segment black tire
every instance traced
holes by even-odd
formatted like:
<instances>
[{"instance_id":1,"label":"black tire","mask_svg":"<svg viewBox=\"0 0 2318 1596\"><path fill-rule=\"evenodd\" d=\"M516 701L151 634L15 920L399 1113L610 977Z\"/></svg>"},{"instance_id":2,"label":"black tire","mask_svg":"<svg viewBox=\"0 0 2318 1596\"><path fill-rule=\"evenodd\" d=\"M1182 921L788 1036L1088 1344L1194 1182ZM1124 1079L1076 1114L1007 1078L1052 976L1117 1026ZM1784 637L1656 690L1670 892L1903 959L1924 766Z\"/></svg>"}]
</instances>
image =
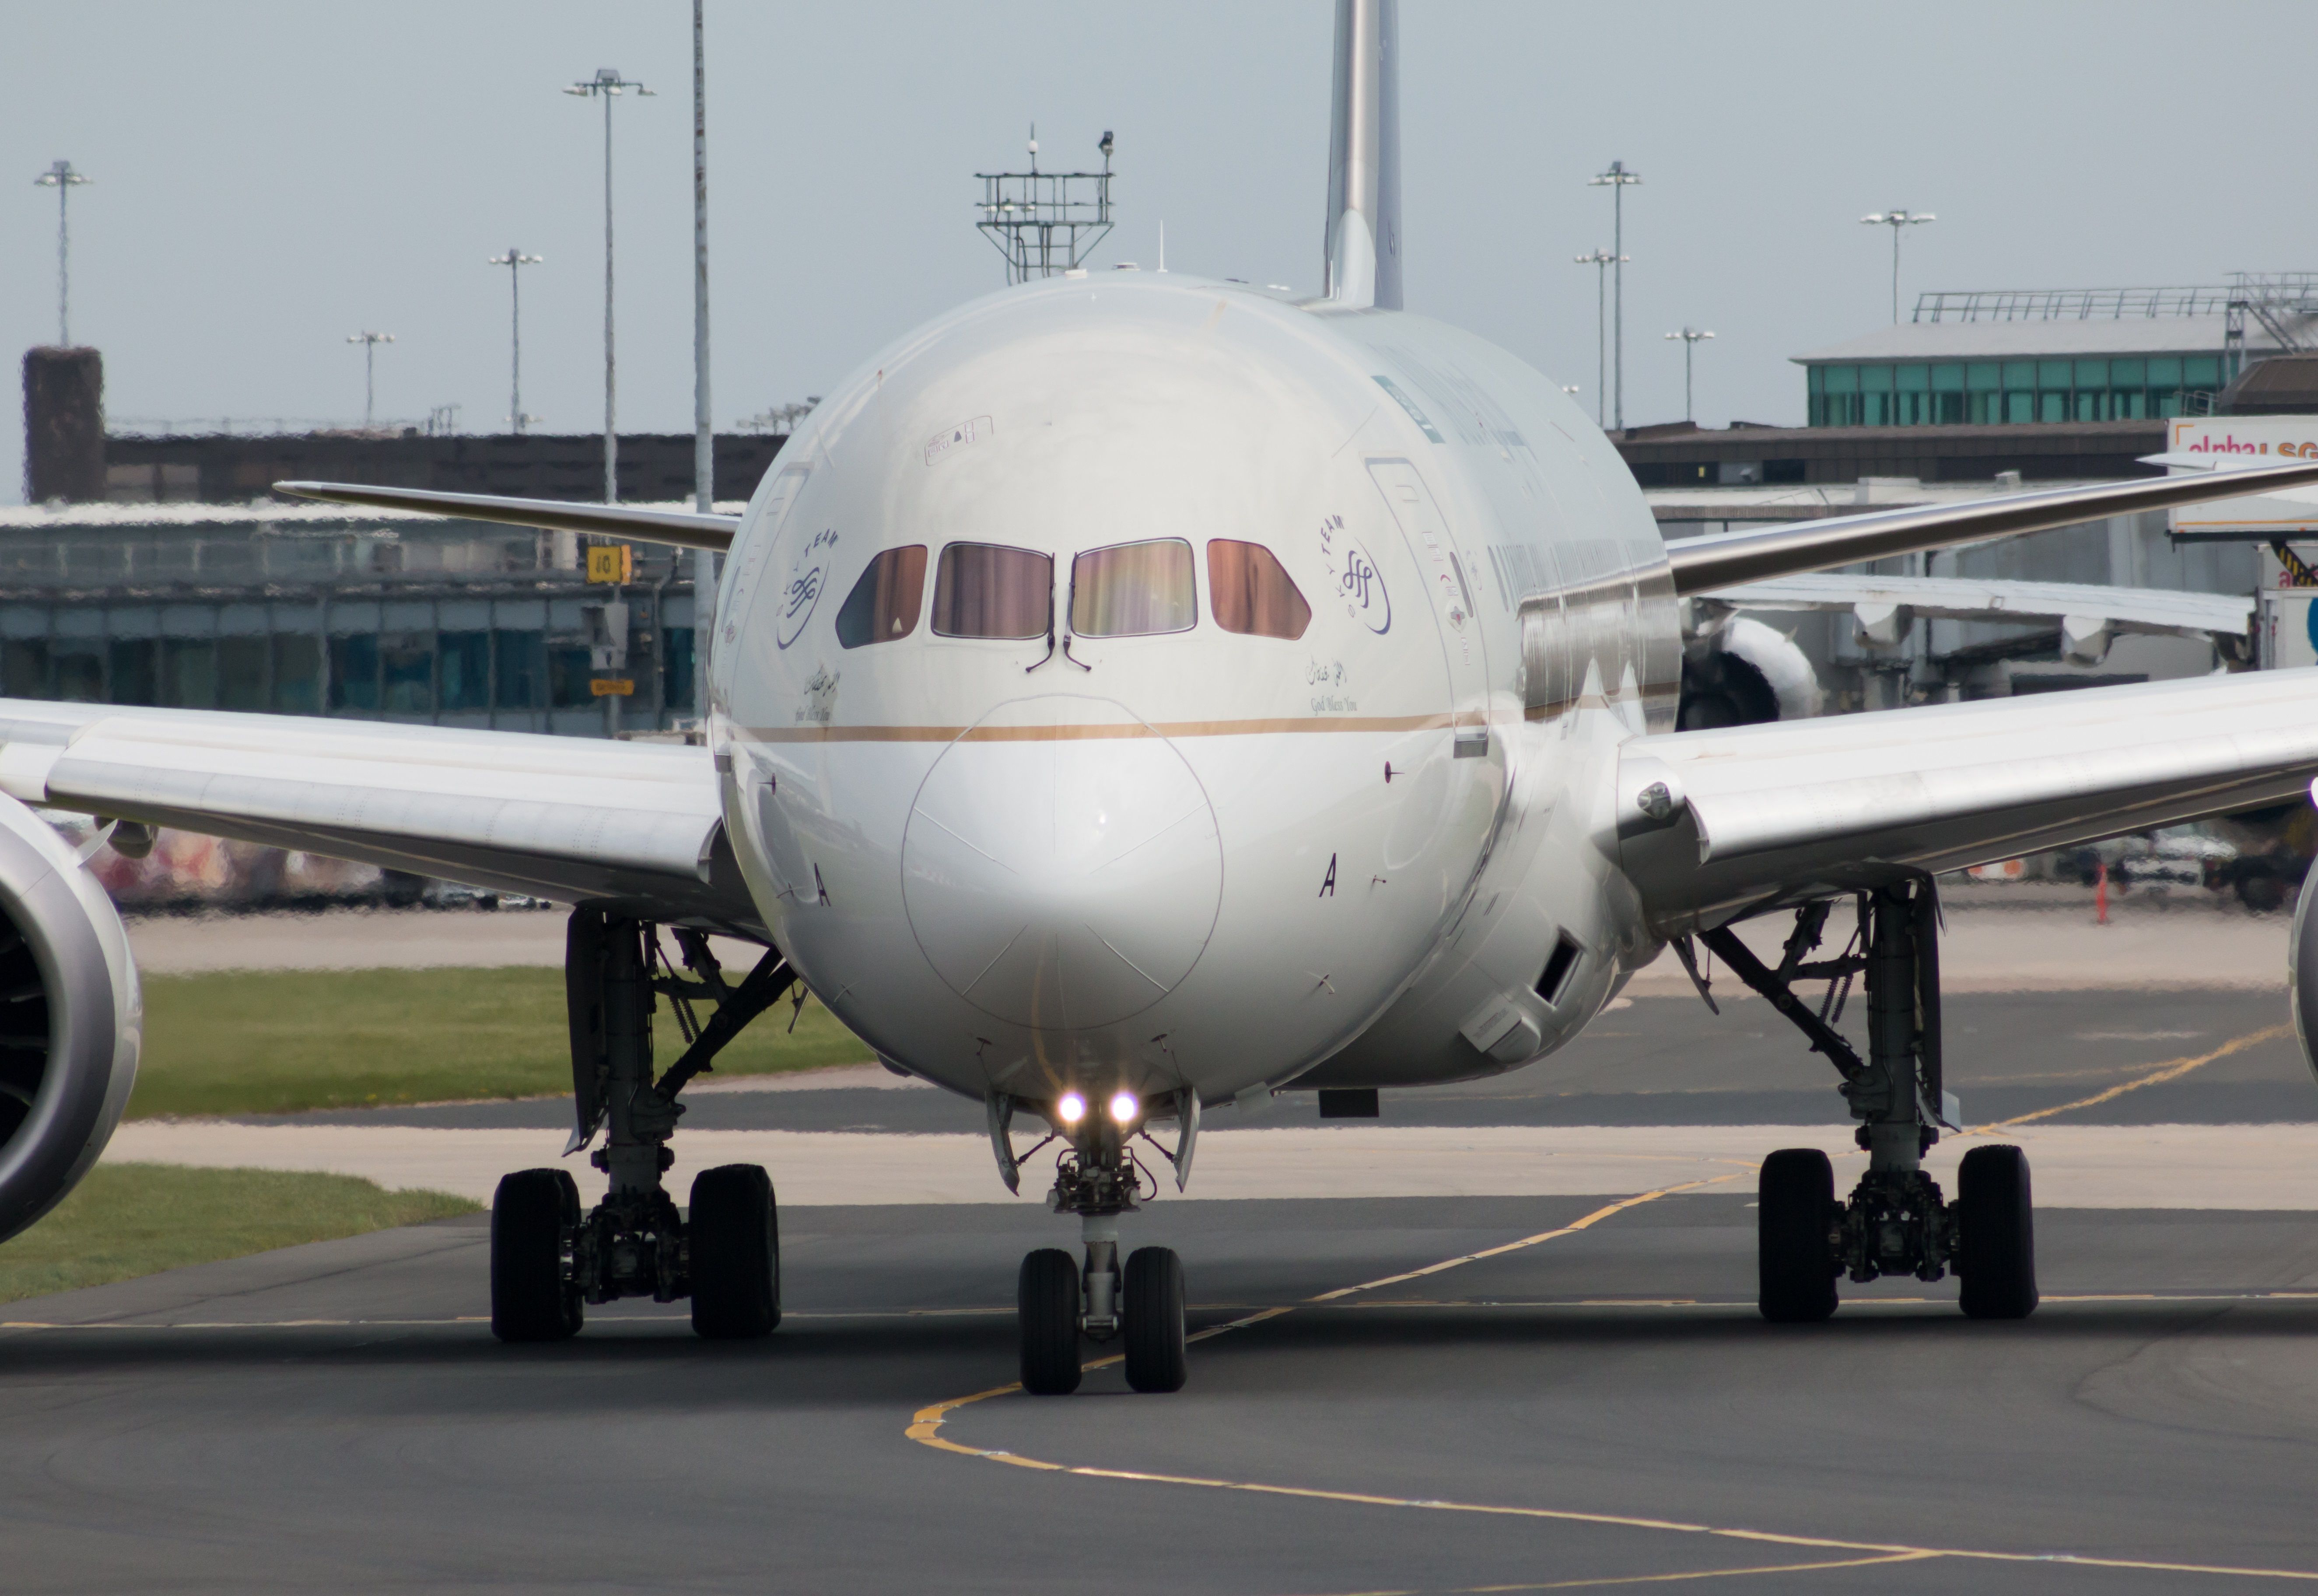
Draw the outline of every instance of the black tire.
<instances>
[{"instance_id":1,"label":"black tire","mask_svg":"<svg viewBox=\"0 0 2318 1596\"><path fill-rule=\"evenodd\" d=\"M1148 1247L1137 1250L1128 1260L1123 1284L1124 1298L1125 1372L1129 1385L1139 1393L1163 1393L1180 1390L1186 1381L1184 1283L1181 1260L1172 1249Z\"/></svg>"},{"instance_id":2,"label":"black tire","mask_svg":"<svg viewBox=\"0 0 2318 1596\"><path fill-rule=\"evenodd\" d=\"M754 1164L735 1164L701 1171L693 1182L688 1225L692 1320L696 1333L708 1340L759 1339L771 1333L780 1321L780 1273L776 1197L767 1171Z\"/></svg>"},{"instance_id":3,"label":"black tire","mask_svg":"<svg viewBox=\"0 0 2318 1596\"><path fill-rule=\"evenodd\" d=\"M1958 1190L1958 1269L1963 1312L1974 1319L2023 1319L2038 1306L2033 1228L2033 1198L2028 1163L2020 1147L1999 1144L1975 1148L1966 1153L1960 1166Z\"/></svg>"},{"instance_id":4,"label":"black tire","mask_svg":"<svg viewBox=\"0 0 2318 1596\"><path fill-rule=\"evenodd\" d=\"M1018 1282L1018 1309L1020 1336L1020 1377L1024 1390L1036 1394L1066 1394L1075 1391L1081 1381L1080 1339L1081 1289L1078 1265L1070 1253L1056 1248L1031 1251L1023 1260Z\"/></svg>"},{"instance_id":5,"label":"black tire","mask_svg":"<svg viewBox=\"0 0 2318 1596\"><path fill-rule=\"evenodd\" d=\"M585 1312L577 1285L566 1278L562 1253L565 1230L580 1222L577 1188L569 1173L560 1169L539 1169L507 1174L497 1186L491 1213L490 1241L491 1330L501 1342L539 1342L566 1339L580 1330Z\"/></svg>"},{"instance_id":6,"label":"black tire","mask_svg":"<svg viewBox=\"0 0 2318 1596\"><path fill-rule=\"evenodd\" d=\"M2268 871L2249 872L2239 874L2234 886L2242 903L2248 910L2257 913L2275 912L2284 907L2287 898L2289 883L2284 877Z\"/></svg>"},{"instance_id":7,"label":"black tire","mask_svg":"<svg viewBox=\"0 0 2318 1596\"><path fill-rule=\"evenodd\" d=\"M1758 1237L1759 1309L1765 1319L1780 1323L1819 1323L1829 1318L1837 1308L1836 1261L1827 1238L1834 1204L1832 1167L1827 1154L1816 1149L1788 1149L1770 1153L1761 1167L1758 1181Z\"/></svg>"}]
</instances>

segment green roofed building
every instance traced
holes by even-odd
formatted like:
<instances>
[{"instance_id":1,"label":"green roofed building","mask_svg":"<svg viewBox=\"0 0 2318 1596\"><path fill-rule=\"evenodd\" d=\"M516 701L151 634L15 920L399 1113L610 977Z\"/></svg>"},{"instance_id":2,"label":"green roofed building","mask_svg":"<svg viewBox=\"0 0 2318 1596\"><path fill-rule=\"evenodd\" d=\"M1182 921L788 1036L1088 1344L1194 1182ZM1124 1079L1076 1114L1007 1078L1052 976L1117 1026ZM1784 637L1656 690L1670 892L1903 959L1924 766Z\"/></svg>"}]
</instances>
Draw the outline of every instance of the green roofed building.
<instances>
[{"instance_id":1,"label":"green roofed building","mask_svg":"<svg viewBox=\"0 0 2318 1596\"><path fill-rule=\"evenodd\" d=\"M1809 427L1988 426L2150 420L2213 412L2224 389L2246 366L2271 356L2318 351L2318 273L2240 273L2225 287L1936 292L1921 295L1911 319L1793 359L1806 369Z\"/></svg>"}]
</instances>

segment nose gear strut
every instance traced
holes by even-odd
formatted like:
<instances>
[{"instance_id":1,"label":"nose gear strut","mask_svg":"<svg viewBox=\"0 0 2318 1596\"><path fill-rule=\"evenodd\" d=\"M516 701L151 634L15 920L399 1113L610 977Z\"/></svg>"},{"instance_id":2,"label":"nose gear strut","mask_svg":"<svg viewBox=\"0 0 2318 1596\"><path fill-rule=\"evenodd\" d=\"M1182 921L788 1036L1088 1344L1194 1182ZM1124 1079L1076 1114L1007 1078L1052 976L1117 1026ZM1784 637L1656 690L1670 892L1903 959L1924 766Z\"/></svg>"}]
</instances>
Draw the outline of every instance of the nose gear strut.
<instances>
[{"instance_id":1,"label":"nose gear strut","mask_svg":"<svg viewBox=\"0 0 2318 1596\"><path fill-rule=\"evenodd\" d=\"M1043 1249L1025 1258L1018 1289L1023 1387L1036 1394L1063 1394L1077 1389L1081 1376L1080 1337L1106 1341L1124 1335L1126 1377L1136 1391L1158 1392L1179 1390L1186 1379L1182 1267L1172 1250L1142 1247L1121 1262L1119 1216L1137 1210L1155 1186L1132 1152L1130 1130L1091 1116L1059 1156L1048 1203L1052 1212L1080 1215L1083 1265L1058 1249ZM993 1140L1002 1140L1011 1101L992 1111ZM1177 1111L1195 1131L1198 1110L1193 1107Z\"/></svg>"}]
</instances>

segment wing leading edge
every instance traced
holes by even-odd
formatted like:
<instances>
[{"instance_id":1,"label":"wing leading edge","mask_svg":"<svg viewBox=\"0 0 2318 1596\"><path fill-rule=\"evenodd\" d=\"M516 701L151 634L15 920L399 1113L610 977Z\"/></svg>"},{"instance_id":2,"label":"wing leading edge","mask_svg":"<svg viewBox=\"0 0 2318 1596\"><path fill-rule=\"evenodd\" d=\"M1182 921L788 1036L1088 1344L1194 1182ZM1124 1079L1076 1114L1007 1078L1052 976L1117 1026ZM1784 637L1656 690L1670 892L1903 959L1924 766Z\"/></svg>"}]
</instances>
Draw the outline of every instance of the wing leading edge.
<instances>
[{"instance_id":1,"label":"wing leading edge","mask_svg":"<svg viewBox=\"0 0 2318 1596\"><path fill-rule=\"evenodd\" d=\"M754 936L762 930L723 834L716 778L706 749L271 715L0 700L0 791L31 804L84 811L337 857L557 901L622 901L664 920L690 919Z\"/></svg>"},{"instance_id":2,"label":"wing leading edge","mask_svg":"<svg viewBox=\"0 0 2318 1596\"><path fill-rule=\"evenodd\" d=\"M1616 849L1657 932L1667 937L1711 928L1759 909L1888 882L1909 874L1944 871L2297 797L2318 778L2318 670L2296 668L1632 739L1622 749L1616 798Z\"/></svg>"},{"instance_id":3,"label":"wing leading edge","mask_svg":"<svg viewBox=\"0 0 2318 1596\"><path fill-rule=\"evenodd\" d=\"M1676 591L1684 596L1972 542L2048 530L2109 517L2318 484L2318 464L2297 465L2052 489L1952 505L1923 506L1669 541L1666 545Z\"/></svg>"},{"instance_id":4,"label":"wing leading edge","mask_svg":"<svg viewBox=\"0 0 2318 1596\"><path fill-rule=\"evenodd\" d=\"M287 480L273 484L278 492L317 500L366 507L413 510L445 516L636 540L721 552L727 551L739 525L739 517L688 512L361 485Z\"/></svg>"}]
</instances>

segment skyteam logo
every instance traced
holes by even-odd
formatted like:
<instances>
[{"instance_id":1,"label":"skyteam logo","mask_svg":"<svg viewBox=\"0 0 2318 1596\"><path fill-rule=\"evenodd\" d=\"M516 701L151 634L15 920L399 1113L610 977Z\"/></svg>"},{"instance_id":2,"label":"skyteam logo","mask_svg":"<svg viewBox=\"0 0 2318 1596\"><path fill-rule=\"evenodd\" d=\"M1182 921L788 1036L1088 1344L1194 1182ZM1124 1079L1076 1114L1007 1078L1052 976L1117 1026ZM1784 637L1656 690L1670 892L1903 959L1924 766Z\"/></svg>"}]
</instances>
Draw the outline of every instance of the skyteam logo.
<instances>
[{"instance_id":1,"label":"skyteam logo","mask_svg":"<svg viewBox=\"0 0 2318 1596\"><path fill-rule=\"evenodd\" d=\"M1320 543L1323 558L1334 574L1336 596L1344 604L1347 614L1380 636L1388 632L1391 617L1389 595L1378 567L1364 547L1346 531L1342 516L1330 516L1320 525Z\"/></svg>"},{"instance_id":2,"label":"skyteam logo","mask_svg":"<svg viewBox=\"0 0 2318 1596\"><path fill-rule=\"evenodd\" d=\"M831 528L814 535L793 561L780 597L777 647L784 650L796 640L813 613L827 581L828 565L839 538Z\"/></svg>"}]
</instances>

